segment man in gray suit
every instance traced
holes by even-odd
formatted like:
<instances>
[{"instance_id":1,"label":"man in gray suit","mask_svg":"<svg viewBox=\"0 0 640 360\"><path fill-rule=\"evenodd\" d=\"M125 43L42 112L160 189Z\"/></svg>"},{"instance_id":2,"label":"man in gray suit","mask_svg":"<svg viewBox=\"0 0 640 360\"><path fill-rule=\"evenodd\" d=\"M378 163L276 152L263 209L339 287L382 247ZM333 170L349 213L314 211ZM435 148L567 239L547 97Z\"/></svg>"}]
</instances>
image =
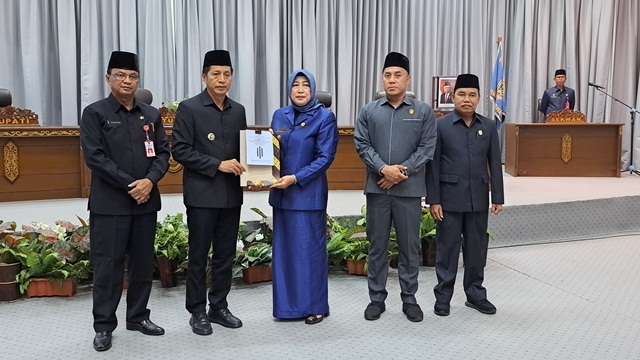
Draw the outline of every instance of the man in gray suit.
<instances>
[{"instance_id":1,"label":"man in gray suit","mask_svg":"<svg viewBox=\"0 0 640 360\"><path fill-rule=\"evenodd\" d=\"M491 188L491 214L498 214L502 209L504 194L500 152L497 129L494 121L475 113L480 98L478 77L471 74L458 75L454 90L454 111L438 119L436 151L433 160L427 166L427 201L430 205L430 211L436 222L436 272L438 283L434 289L436 300L434 311L436 315L447 316L450 312L450 303L453 293L461 244L461 234L464 239L462 245L465 270L463 284L467 299L465 305L486 314L495 314L496 308L487 300L486 289L482 286L486 261L488 242L487 229L489 202L489 184Z\"/></svg>"},{"instance_id":2,"label":"man in gray suit","mask_svg":"<svg viewBox=\"0 0 640 360\"><path fill-rule=\"evenodd\" d=\"M386 56L382 76L382 83L387 97L373 101L362 108L355 124L354 140L359 157L367 165L365 189L367 209L366 222L367 238L370 243L368 258L368 282L370 302L364 313L365 320L377 320L385 310L386 288L388 265L388 253L390 230L393 221L396 231L399 251L398 270L404 312L409 320L415 322L423 321L423 313L415 298L418 285L419 256L418 247L421 216L421 197L425 196L424 176L426 163L433 158L436 139L435 114L429 105L406 96L406 89L410 81L408 57L392 51Z\"/></svg>"}]
</instances>

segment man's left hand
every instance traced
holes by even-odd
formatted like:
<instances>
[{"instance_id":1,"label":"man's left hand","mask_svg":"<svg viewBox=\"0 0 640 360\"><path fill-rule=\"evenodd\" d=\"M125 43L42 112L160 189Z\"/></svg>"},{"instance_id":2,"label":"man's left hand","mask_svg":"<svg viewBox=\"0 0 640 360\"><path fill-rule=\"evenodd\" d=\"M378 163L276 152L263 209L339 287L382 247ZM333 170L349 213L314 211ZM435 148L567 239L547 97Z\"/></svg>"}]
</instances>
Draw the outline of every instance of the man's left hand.
<instances>
[{"instance_id":1,"label":"man's left hand","mask_svg":"<svg viewBox=\"0 0 640 360\"><path fill-rule=\"evenodd\" d=\"M384 177L377 182L377 183L381 189L387 190L394 186L395 184L395 182L394 182L389 179L385 177Z\"/></svg>"},{"instance_id":2,"label":"man's left hand","mask_svg":"<svg viewBox=\"0 0 640 360\"><path fill-rule=\"evenodd\" d=\"M493 215L496 215L501 212L503 208L502 204L492 204L492 208L491 211Z\"/></svg>"},{"instance_id":3,"label":"man's left hand","mask_svg":"<svg viewBox=\"0 0 640 360\"><path fill-rule=\"evenodd\" d=\"M141 204L147 202L150 198L149 194L153 188L153 184L152 181L146 178L144 178L135 181L128 185L132 189L127 192L136 200L137 204Z\"/></svg>"}]
</instances>

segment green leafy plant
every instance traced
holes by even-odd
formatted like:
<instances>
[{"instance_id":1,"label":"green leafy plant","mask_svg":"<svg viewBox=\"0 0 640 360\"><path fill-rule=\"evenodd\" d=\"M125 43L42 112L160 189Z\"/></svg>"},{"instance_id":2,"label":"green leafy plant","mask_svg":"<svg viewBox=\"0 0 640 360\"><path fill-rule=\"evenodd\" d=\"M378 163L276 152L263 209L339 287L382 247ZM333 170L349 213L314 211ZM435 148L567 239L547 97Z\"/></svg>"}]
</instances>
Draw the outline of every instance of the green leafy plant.
<instances>
[{"instance_id":1,"label":"green leafy plant","mask_svg":"<svg viewBox=\"0 0 640 360\"><path fill-rule=\"evenodd\" d=\"M361 209L361 217L355 221L355 225L350 219L334 219L327 215L328 233L327 250L330 263L336 265L343 264L345 259L353 259L355 260L366 259L368 256L369 243L366 238L366 204Z\"/></svg>"},{"instance_id":2,"label":"green leafy plant","mask_svg":"<svg viewBox=\"0 0 640 360\"><path fill-rule=\"evenodd\" d=\"M164 99L166 100L162 102L162 105L163 107L173 111L176 111L180 103L180 101L171 101Z\"/></svg>"},{"instance_id":3,"label":"green leafy plant","mask_svg":"<svg viewBox=\"0 0 640 360\"><path fill-rule=\"evenodd\" d=\"M244 250L236 255L236 264L240 266L240 268L247 268L260 265L270 266L272 259L272 247L270 244L262 243L253 243Z\"/></svg>"},{"instance_id":4,"label":"green leafy plant","mask_svg":"<svg viewBox=\"0 0 640 360\"><path fill-rule=\"evenodd\" d=\"M435 239L436 227L436 223L431 214L428 208L422 208L422 214L420 226L420 239L432 238Z\"/></svg>"},{"instance_id":5,"label":"green leafy plant","mask_svg":"<svg viewBox=\"0 0 640 360\"><path fill-rule=\"evenodd\" d=\"M257 228L247 231L246 224L241 223L239 228L238 237L236 248L236 255L234 263L234 276L239 275L242 269L260 265L270 266L272 259L272 243L273 231L269 219L266 214L257 208L251 208L251 210L260 215L261 219Z\"/></svg>"},{"instance_id":6,"label":"green leafy plant","mask_svg":"<svg viewBox=\"0 0 640 360\"><path fill-rule=\"evenodd\" d=\"M17 246L21 240L24 240L25 238L15 232L16 226L16 222L2 222L0 219L0 263L11 264L18 262L18 260L16 257L16 252Z\"/></svg>"},{"instance_id":7,"label":"green leafy plant","mask_svg":"<svg viewBox=\"0 0 640 360\"><path fill-rule=\"evenodd\" d=\"M16 278L20 286L20 291L24 293L32 278L45 278L55 282L61 282L69 277L77 282L91 277L91 270L89 264L89 227L85 221L78 217L82 225L78 226L63 220L56 221L55 226L51 227L43 223L33 222L29 225L23 225L21 230L16 230L15 223L3 223L0 248L4 249L3 256L8 253L21 263L22 270Z\"/></svg>"},{"instance_id":8,"label":"green leafy plant","mask_svg":"<svg viewBox=\"0 0 640 360\"><path fill-rule=\"evenodd\" d=\"M19 284L20 292L25 293L32 279L37 278L45 278L54 283L60 283L67 278L71 278L77 282L85 279L89 277L91 273L89 265L89 260L81 260L74 263L70 263L65 260L55 251L51 245L35 239L19 243L16 253L16 256L22 265L22 269L15 279Z\"/></svg>"},{"instance_id":9,"label":"green leafy plant","mask_svg":"<svg viewBox=\"0 0 640 360\"><path fill-rule=\"evenodd\" d=\"M154 245L154 251L157 256L163 256L171 260L175 259L179 261L186 259L188 252L188 229L183 221L183 213L179 213L175 215L167 215L163 221L157 223Z\"/></svg>"}]
</instances>

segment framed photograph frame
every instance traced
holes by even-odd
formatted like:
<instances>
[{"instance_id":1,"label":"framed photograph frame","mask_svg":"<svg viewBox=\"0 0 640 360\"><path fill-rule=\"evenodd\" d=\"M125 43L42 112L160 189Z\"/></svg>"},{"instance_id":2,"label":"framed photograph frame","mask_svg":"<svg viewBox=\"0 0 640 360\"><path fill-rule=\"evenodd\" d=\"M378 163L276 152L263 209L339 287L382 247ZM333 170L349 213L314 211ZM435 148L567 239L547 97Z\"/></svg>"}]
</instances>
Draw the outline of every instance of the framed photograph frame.
<instances>
[{"instance_id":1,"label":"framed photograph frame","mask_svg":"<svg viewBox=\"0 0 640 360\"><path fill-rule=\"evenodd\" d=\"M453 91L457 77L455 76L445 76L442 75L438 76L433 76L433 105L434 109L454 110L453 97Z\"/></svg>"}]
</instances>

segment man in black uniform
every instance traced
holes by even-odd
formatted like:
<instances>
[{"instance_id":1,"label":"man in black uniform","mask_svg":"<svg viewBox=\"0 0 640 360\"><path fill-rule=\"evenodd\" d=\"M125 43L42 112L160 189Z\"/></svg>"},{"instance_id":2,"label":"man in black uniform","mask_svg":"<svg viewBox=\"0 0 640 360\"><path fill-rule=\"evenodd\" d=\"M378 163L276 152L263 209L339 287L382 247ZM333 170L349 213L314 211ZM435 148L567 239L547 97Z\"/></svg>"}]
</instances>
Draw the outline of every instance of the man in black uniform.
<instances>
[{"instance_id":1,"label":"man in black uniform","mask_svg":"<svg viewBox=\"0 0 640 360\"><path fill-rule=\"evenodd\" d=\"M501 211L504 197L500 147L495 122L475 112L480 99L478 77L472 74L463 74L458 76L454 89L454 111L438 119L437 124L437 142L433 161L427 163L426 179L427 187L427 201L430 205L430 211L436 222L436 272L438 283L434 289L436 300L434 311L436 315L447 316L450 312L450 303L453 293L461 244L461 235L464 240L462 244L464 264L464 274L463 285L467 299L465 305L486 314L495 314L496 307L487 300L486 289L482 286L488 246L487 228L489 208L494 215ZM489 203L489 184L491 188L491 207Z\"/></svg>"},{"instance_id":2,"label":"man in black uniform","mask_svg":"<svg viewBox=\"0 0 640 360\"><path fill-rule=\"evenodd\" d=\"M199 335L212 334L211 321L229 328L239 328L243 323L228 310L227 296L231 286L233 264L243 196L239 175L246 170L238 161L240 155L239 132L246 129L245 107L227 97L232 81L233 70L229 53L223 49L206 52L203 64L202 80L207 87L201 93L179 104L174 125L172 152L174 159L184 166L183 183L184 202L187 208L187 219L189 231L189 262L187 275L186 308L191 314L190 322L193 332ZM206 291L206 268L208 252L213 245L213 254L211 258L211 273L212 285L208 292L209 312L205 313L207 300Z\"/></svg>"},{"instance_id":3,"label":"man in black uniform","mask_svg":"<svg viewBox=\"0 0 640 360\"><path fill-rule=\"evenodd\" d=\"M141 102L136 101L134 96L139 82L138 58L134 53L113 51L108 65L106 79L112 93L106 98L87 106L83 112L80 127L80 138L86 164L92 171L91 188L89 200L91 239L91 262L93 269L93 309L95 337L93 343L95 350L104 351L111 347L111 334L117 325L116 310L122 294L125 259L127 260L129 286L127 296L126 329L139 331L147 335L163 335L165 330L149 320L150 311L147 307L151 289L157 212L161 207L160 194L157 185L167 171L170 154L167 139L158 110Z\"/></svg>"}]
</instances>

